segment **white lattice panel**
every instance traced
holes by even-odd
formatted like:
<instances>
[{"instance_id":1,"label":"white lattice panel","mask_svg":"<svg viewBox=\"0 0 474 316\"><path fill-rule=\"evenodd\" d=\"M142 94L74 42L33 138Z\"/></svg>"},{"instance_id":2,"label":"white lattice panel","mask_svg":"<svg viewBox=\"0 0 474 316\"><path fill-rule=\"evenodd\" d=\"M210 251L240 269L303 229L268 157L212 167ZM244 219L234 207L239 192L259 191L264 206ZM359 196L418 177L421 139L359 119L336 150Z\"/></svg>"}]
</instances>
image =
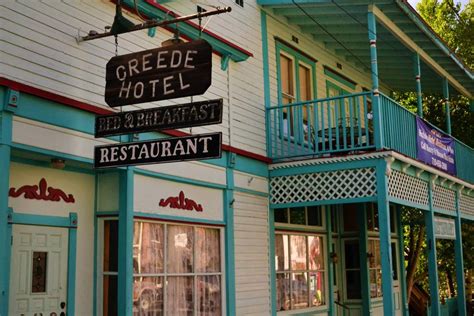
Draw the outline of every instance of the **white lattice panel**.
<instances>
[{"instance_id":1,"label":"white lattice panel","mask_svg":"<svg viewBox=\"0 0 474 316\"><path fill-rule=\"evenodd\" d=\"M468 215L474 216L474 197L469 196L462 194L461 193L459 201L460 212Z\"/></svg>"},{"instance_id":2,"label":"white lattice panel","mask_svg":"<svg viewBox=\"0 0 474 316\"><path fill-rule=\"evenodd\" d=\"M389 195L393 197L397 198L414 203L428 206L428 183L415 177L406 174L392 169L389 179Z\"/></svg>"},{"instance_id":3,"label":"white lattice panel","mask_svg":"<svg viewBox=\"0 0 474 316\"><path fill-rule=\"evenodd\" d=\"M363 168L361 169L353 169L294 175L275 177L271 179L271 203L276 204L293 203L302 202L353 198L374 196L376 193L376 182L375 169L371 168Z\"/></svg>"},{"instance_id":4,"label":"white lattice panel","mask_svg":"<svg viewBox=\"0 0 474 316\"><path fill-rule=\"evenodd\" d=\"M433 191L433 204L434 208L444 210L452 211L456 211L456 195L455 191L450 190L441 186L435 185L434 184Z\"/></svg>"}]
</instances>

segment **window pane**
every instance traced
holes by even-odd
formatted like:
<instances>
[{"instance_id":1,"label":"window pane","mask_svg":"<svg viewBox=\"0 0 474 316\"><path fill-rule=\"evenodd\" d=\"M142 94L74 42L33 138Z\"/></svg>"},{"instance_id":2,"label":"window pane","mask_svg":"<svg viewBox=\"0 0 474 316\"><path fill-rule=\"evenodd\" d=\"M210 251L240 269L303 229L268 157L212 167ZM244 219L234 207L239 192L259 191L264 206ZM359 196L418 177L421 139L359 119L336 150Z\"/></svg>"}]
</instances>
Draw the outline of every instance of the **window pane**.
<instances>
[{"instance_id":1,"label":"window pane","mask_svg":"<svg viewBox=\"0 0 474 316\"><path fill-rule=\"evenodd\" d=\"M275 257L276 270L279 271L285 270L289 270L289 254L288 235L275 234L275 253L276 259Z\"/></svg>"},{"instance_id":2,"label":"window pane","mask_svg":"<svg viewBox=\"0 0 474 316\"><path fill-rule=\"evenodd\" d=\"M104 251L103 260L104 272L118 272L118 220L109 220L104 222Z\"/></svg>"},{"instance_id":3,"label":"window pane","mask_svg":"<svg viewBox=\"0 0 474 316\"><path fill-rule=\"evenodd\" d=\"M275 222L282 223L288 223L288 213L286 208L282 209L274 209L274 218Z\"/></svg>"},{"instance_id":4,"label":"window pane","mask_svg":"<svg viewBox=\"0 0 474 316\"><path fill-rule=\"evenodd\" d=\"M324 268L323 242L323 241L322 237L308 236L309 259L309 269L312 270L323 270Z\"/></svg>"},{"instance_id":5,"label":"window pane","mask_svg":"<svg viewBox=\"0 0 474 316\"><path fill-rule=\"evenodd\" d=\"M280 55L280 63L281 85L282 93L286 94L290 96L294 96L293 85L293 61L289 58L283 55Z\"/></svg>"},{"instance_id":6,"label":"window pane","mask_svg":"<svg viewBox=\"0 0 474 316\"><path fill-rule=\"evenodd\" d=\"M201 276L197 277L197 315L208 316L216 316L221 315L222 308L221 305L221 295L220 276Z\"/></svg>"},{"instance_id":7,"label":"window pane","mask_svg":"<svg viewBox=\"0 0 474 316\"><path fill-rule=\"evenodd\" d=\"M133 309L133 315L140 315L155 316L164 315L163 308L163 277L134 277L133 300L134 304Z\"/></svg>"},{"instance_id":8,"label":"window pane","mask_svg":"<svg viewBox=\"0 0 474 316\"><path fill-rule=\"evenodd\" d=\"M347 293L347 298L350 299L361 299L361 292L360 275L360 271L358 270L355 271L353 270L349 271L346 271Z\"/></svg>"},{"instance_id":9,"label":"window pane","mask_svg":"<svg viewBox=\"0 0 474 316\"><path fill-rule=\"evenodd\" d=\"M392 272L393 280L398 280L398 268L397 270L398 263L398 259L396 253L396 243L394 242L391 243L392 262Z\"/></svg>"},{"instance_id":10,"label":"window pane","mask_svg":"<svg viewBox=\"0 0 474 316\"><path fill-rule=\"evenodd\" d=\"M307 208L308 220L308 225L315 226L322 226L322 222L321 207L317 206L312 206Z\"/></svg>"},{"instance_id":11,"label":"window pane","mask_svg":"<svg viewBox=\"0 0 474 316\"><path fill-rule=\"evenodd\" d=\"M164 246L164 229L162 224L158 224L145 222L134 222L134 273L162 273L164 269L163 268L164 256L163 258Z\"/></svg>"},{"instance_id":12,"label":"window pane","mask_svg":"<svg viewBox=\"0 0 474 316\"><path fill-rule=\"evenodd\" d=\"M312 99L311 86L311 73L310 69L300 64L299 67L299 72L300 94L300 100L303 101L307 101Z\"/></svg>"},{"instance_id":13,"label":"window pane","mask_svg":"<svg viewBox=\"0 0 474 316\"><path fill-rule=\"evenodd\" d=\"M185 226L178 226L168 225L167 251L168 257L168 261L167 265L169 273L189 273L193 272L193 227Z\"/></svg>"},{"instance_id":14,"label":"window pane","mask_svg":"<svg viewBox=\"0 0 474 316\"><path fill-rule=\"evenodd\" d=\"M185 277L167 277L167 295L166 306L167 314L175 316L193 315L194 304L193 299L193 276Z\"/></svg>"},{"instance_id":15,"label":"window pane","mask_svg":"<svg viewBox=\"0 0 474 316\"><path fill-rule=\"evenodd\" d=\"M284 274L277 274L277 280L276 284L277 288L277 305L276 310L278 311L282 311L289 310L290 308L290 274L286 273Z\"/></svg>"},{"instance_id":16,"label":"window pane","mask_svg":"<svg viewBox=\"0 0 474 316\"><path fill-rule=\"evenodd\" d=\"M31 293L46 293L46 285L47 263L47 252L38 252L34 251L32 261L32 270Z\"/></svg>"},{"instance_id":17,"label":"window pane","mask_svg":"<svg viewBox=\"0 0 474 316\"><path fill-rule=\"evenodd\" d=\"M355 204L347 204L343 206L343 215L344 227L344 231L348 232L353 231L359 231L358 218L357 205Z\"/></svg>"},{"instance_id":18,"label":"window pane","mask_svg":"<svg viewBox=\"0 0 474 316\"><path fill-rule=\"evenodd\" d=\"M299 309L304 308L309 306L308 299L308 286L307 273L293 273L292 276L292 309Z\"/></svg>"},{"instance_id":19,"label":"window pane","mask_svg":"<svg viewBox=\"0 0 474 316\"><path fill-rule=\"evenodd\" d=\"M196 235L196 252L197 256L196 261L196 272L218 272L221 270L220 255L220 235L218 229L203 228L195 227Z\"/></svg>"},{"instance_id":20,"label":"window pane","mask_svg":"<svg viewBox=\"0 0 474 316\"><path fill-rule=\"evenodd\" d=\"M118 290L117 283L117 275L105 275L103 278L103 316L113 316L118 315L117 306L117 294Z\"/></svg>"},{"instance_id":21,"label":"window pane","mask_svg":"<svg viewBox=\"0 0 474 316\"><path fill-rule=\"evenodd\" d=\"M310 302L311 306L319 306L324 305L325 301L324 294L325 294L324 287L325 282L324 281L324 273L322 272L311 272L309 273L310 277Z\"/></svg>"},{"instance_id":22,"label":"window pane","mask_svg":"<svg viewBox=\"0 0 474 316\"><path fill-rule=\"evenodd\" d=\"M296 270L307 270L307 252L306 237L304 236L294 235L290 237L290 246L291 252L290 256L291 260L291 270L295 271Z\"/></svg>"},{"instance_id":23,"label":"window pane","mask_svg":"<svg viewBox=\"0 0 474 316\"><path fill-rule=\"evenodd\" d=\"M290 208L290 222L291 224L306 225L306 215L305 208L303 207L298 207L294 208Z\"/></svg>"},{"instance_id":24,"label":"window pane","mask_svg":"<svg viewBox=\"0 0 474 316\"><path fill-rule=\"evenodd\" d=\"M370 294L372 298L375 297L377 297L377 281L376 270L370 270Z\"/></svg>"},{"instance_id":25,"label":"window pane","mask_svg":"<svg viewBox=\"0 0 474 316\"><path fill-rule=\"evenodd\" d=\"M359 269L360 265L359 258L359 248L358 241L354 240L350 240L352 241L346 241L345 244L345 268L348 269Z\"/></svg>"}]
</instances>

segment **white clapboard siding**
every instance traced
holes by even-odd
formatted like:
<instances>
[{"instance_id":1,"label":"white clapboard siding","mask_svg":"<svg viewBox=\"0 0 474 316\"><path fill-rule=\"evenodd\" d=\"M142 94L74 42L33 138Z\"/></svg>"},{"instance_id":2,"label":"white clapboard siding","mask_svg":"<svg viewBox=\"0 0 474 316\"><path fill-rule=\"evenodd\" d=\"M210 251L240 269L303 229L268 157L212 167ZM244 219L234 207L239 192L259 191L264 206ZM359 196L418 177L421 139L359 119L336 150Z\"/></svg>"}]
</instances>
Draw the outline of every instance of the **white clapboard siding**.
<instances>
[{"instance_id":1,"label":"white clapboard siding","mask_svg":"<svg viewBox=\"0 0 474 316\"><path fill-rule=\"evenodd\" d=\"M84 36L91 30L102 32L112 24L115 13L115 5L109 0L62 1L58 0L37 1L23 0L6 0L0 2L0 15L2 22L0 41L0 75L15 81L96 106L109 109L104 100L105 66L109 59L115 55L115 46L113 37L78 43L76 39L78 35ZM203 19L206 29L253 53L254 57L250 57L247 61L239 63L230 62L228 71L221 71L221 57L213 53L212 85L203 96L194 96L193 101L220 98L224 98L223 124L181 130L194 133L218 131L223 133L223 142L238 148L265 155L265 117L263 101L263 72L261 48L260 10L255 1L248 2L243 9L232 2L222 0L210 2L220 6L232 6L234 12ZM171 37L171 33L160 28L154 38L149 37L146 30L119 35L117 51L119 55L159 47L162 41ZM186 15L196 13L196 4L188 0L169 1L165 5L178 14ZM123 107L124 111L191 102L191 97L132 105ZM124 10L122 14L135 23L141 22L137 15Z\"/></svg>"},{"instance_id":2,"label":"white clapboard siding","mask_svg":"<svg viewBox=\"0 0 474 316\"><path fill-rule=\"evenodd\" d=\"M237 192L234 195L235 200L234 205L234 235L235 257L236 295L236 315L270 315L270 290L269 269L268 202L268 198Z\"/></svg>"}]
</instances>

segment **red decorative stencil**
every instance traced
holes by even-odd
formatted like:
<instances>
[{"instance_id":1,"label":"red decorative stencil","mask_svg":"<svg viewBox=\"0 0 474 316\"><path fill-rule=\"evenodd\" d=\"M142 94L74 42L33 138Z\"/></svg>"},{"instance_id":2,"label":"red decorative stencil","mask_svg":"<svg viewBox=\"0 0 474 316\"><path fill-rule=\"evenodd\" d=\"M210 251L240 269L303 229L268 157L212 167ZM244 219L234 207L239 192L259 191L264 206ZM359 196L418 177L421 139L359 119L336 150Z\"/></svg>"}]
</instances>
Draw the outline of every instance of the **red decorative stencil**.
<instances>
[{"instance_id":1,"label":"red decorative stencil","mask_svg":"<svg viewBox=\"0 0 474 316\"><path fill-rule=\"evenodd\" d=\"M61 189L57 189L52 187L48 187L46 180L42 178L39 183L39 185L25 185L17 189L13 188L13 187L9 189L9 196L15 198L20 196L23 194L25 199L30 199L50 201L58 202L62 199L65 203L75 203L74 195L65 193Z\"/></svg>"},{"instance_id":2,"label":"red decorative stencil","mask_svg":"<svg viewBox=\"0 0 474 316\"><path fill-rule=\"evenodd\" d=\"M159 206L165 207L169 206L171 208L177 209L188 210L190 211L195 210L198 212L202 212L203 210L202 205L198 203L191 199L185 198L185 195L183 191L180 191L179 195L176 197L169 197L165 199L161 199L159 203Z\"/></svg>"}]
</instances>

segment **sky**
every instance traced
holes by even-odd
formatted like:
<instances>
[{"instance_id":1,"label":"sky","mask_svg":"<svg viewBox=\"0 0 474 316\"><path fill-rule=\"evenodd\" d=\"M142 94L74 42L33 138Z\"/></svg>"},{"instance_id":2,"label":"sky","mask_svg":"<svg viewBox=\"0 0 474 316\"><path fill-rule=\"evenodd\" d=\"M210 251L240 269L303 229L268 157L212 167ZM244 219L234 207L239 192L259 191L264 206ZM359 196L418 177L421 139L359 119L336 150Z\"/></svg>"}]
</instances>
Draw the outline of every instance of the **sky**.
<instances>
[{"instance_id":1,"label":"sky","mask_svg":"<svg viewBox=\"0 0 474 316\"><path fill-rule=\"evenodd\" d=\"M412 7L416 8L417 3L421 1L419 0L408 0L408 1ZM463 7L470 1L468 0L454 0L454 3L459 3L460 1Z\"/></svg>"}]
</instances>

